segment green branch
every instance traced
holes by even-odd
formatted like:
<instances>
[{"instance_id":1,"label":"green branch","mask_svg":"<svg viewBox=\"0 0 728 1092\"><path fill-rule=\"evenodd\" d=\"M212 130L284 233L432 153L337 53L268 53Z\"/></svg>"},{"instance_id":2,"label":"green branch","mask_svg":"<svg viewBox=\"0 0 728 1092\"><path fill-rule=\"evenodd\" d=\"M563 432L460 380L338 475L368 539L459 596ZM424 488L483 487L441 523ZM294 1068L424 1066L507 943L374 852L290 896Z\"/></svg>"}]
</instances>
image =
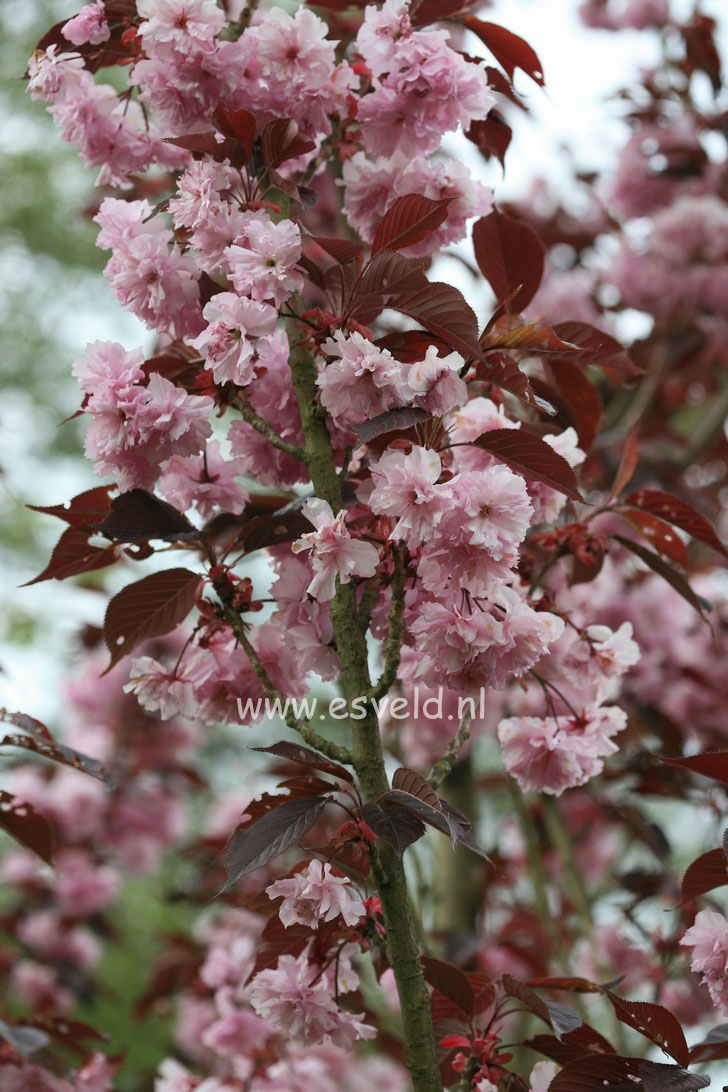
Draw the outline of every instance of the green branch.
<instances>
[{"instance_id":1,"label":"green branch","mask_svg":"<svg viewBox=\"0 0 728 1092\"><path fill-rule=\"evenodd\" d=\"M460 751L470 737L471 716L470 712L465 712L462 717L456 734L451 741L445 754L432 768L428 779L432 787L436 791L451 772L457 761Z\"/></svg>"},{"instance_id":2,"label":"green branch","mask_svg":"<svg viewBox=\"0 0 728 1092\"><path fill-rule=\"evenodd\" d=\"M368 690L366 695L367 699L379 700L387 693L395 681L401 658L401 650L405 631L404 612L406 571L404 561L404 547L396 544L393 548L394 572L391 585L391 604L389 616L389 629L384 651L385 662L382 674L376 685Z\"/></svg>"},{"instance_id":3,"label":"green branch","mask_svg":"<svg viewBox=\"0 0 728 1092\"><path fill-rule=\"evenodd\" d=\"M268 439L272 446L301 461L305 461L305 455L303 450L297 446L287 441L276 432L269 422L255 413L243 393L239 392L231 402L232 406L238 410L245 421Z\"/></svg>"},{"instance_id":4,"label":"green branch","mask_svg":"<svg viewBox=\"0 0 728 1092\"><path fill-rule=\"evenodd\" d=\"M394 973L400 1000L408 1063L414 1092L443 1092L430 1011L430 999L424 977L403 864L391 846L380 837L372 848L371 859L372 876L380 898L385 925L388 957ZM316 370L313 352L302 342L296 324L290 319L287 325L291 349L289 362L303 428L306 458L315 495L328 502L335 514L342 508L342 483L336 471L324 410L317 401ZM331 616L341 668L341 690L348 701L367 695L371 688L366 637L361 628L354 585L337 582L336 594L331 603ZM369 705L365 717L351 721L353 763L366 801L375 800L390 787L385 769L377 716Z\"/></svg>"}]
</instances>

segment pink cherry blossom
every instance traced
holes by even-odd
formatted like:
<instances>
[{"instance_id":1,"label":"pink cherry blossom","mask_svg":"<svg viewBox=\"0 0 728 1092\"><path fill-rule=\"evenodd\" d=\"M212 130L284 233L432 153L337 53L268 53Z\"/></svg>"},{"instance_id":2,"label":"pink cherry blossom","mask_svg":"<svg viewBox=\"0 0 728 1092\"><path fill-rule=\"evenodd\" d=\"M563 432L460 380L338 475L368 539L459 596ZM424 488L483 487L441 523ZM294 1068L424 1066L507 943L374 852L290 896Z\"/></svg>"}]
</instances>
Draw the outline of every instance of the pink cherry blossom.
<instances>
[{"instance_id":1,"label":"pink cherry blossom","mask_svg":"<svg viewBox=\"0 0 728 1092\"><path fill-rule=\"evenodd\" d=\"M348 926L356 926L365 912L364 904L360 900L351 898L348 892L350 881L346 876L334 875L330 864L313 859L305 869L291 878L279 880L266 888L266 892L271 900L284 896L278 911L281 922L286 928L296 922L314 928L322 921L332 921L340 915Z\"/></svg>"},{"instance_id":2,"label":"pink cherry blossom","mask_svg":"<svg viewBox=\"0 0 728 1092\"><path fill-rule=\"evenodd\" d=\"M523 791L539 791L559 796L565 789L583 784L603 769L602 758L617 751L611 737L626 727L626 714L615 706L589 711L580 719L571 716L519 717L502 720L497 729L503 752L503 762L508 773L514 777Z\"/></svg>"},{"instance_id":3,"label":"pink cherry blossom","mask_svg":"<svg viewBox=\"0 0 728 1092\"><path fill-rule=\"evenodd\" d=\"M163 719L178 716L193 718L197 715L197 704L190 679L185 677L183 668L178 666L174 671L170 671L151 657L144 656L132 660L130 671L130 680L124 687L124 691L134 693L141 706L149 711L158 711Z\"/></svg>"},{"instance_id":4,"label":"pink cherry blossom","mask_svg":"<svg viewBox=\"0 0 728 1092\"><path fill-rule=\"evenodd\" d=\"M340 511L335 518L329 503L315 497L303 506L302 512L317 530L303 535L291 545L294 553L310 550L314 576L306 591L322 603L334 598L337 576L342 584L349 583L352 576L370 577L374 575L379 559L378 551L373 544L352 539L345 524L345 510Z\"/></svg>"},{"instance_id":5,"label":"pink cherry blossom","mask_svg":"<svg viewBox=\"0 0 728 1092\"><path fill-rule=\"evenodd\" d=\"M219 163L207 156L190 164L178 180L176 194L169 200L168 209L173 216L175 227L194 229L214 215L222 201L221 192L232 189L236 182L236 173L227 162Z\"/></svg>"},{"instance_id":6,"label":"pink cherry blossom","mask_svg":"<svg viewBox=\"0 0 728 1092\"><path fill-rule=\"evenodd\" d=\"M373 1038L376 1034L375 1029L361 1022L363 1014L358 1016L338 1007L324 977L320 976L316 967L310 964L305 950L299 957L284 955L280 957L276 968L259 972L253 979L250 990L250 997L253 1009L277 1030L298 1043L309 1046L327 1039L343 1049L350 1050L357 1039Z\"/></svg>"},{"instance_id":7,"label":"pink cherry blossom","mask_svg":"<svg viewBox=\"0 0 728 1092\"><path fill-rule=\"evenodd\" d=\"M62 911L70 916L82 916L91 915L103 909L116 897L119 887L119 875L108 866L97 866L89 854L82 850L68 848L57 854L54 860L55 875L54 890Z\"/></svg>"},{"instance_id":8,"label":"pink cherry blossom","mask_svg":"<svg viewBox=\"0 0 728 1092\"><path fill-rule=\"evenodd\" d=\"M435 415L441 416L467 401L467 387L458 374L464 367L465 361L459 353L454 352L444 357L438 356L436 345L427 348L425 357L422 361L412 364L407 375L407 383L414 395L414 404Z\"/></svg>"},{"instance_id":9,"label":"pink cherry blossom","mask_svg":"<svg viewBox=\"0 0 728 1092\"><path fill-rule=\"evenodd\" d=\"M413 398L407 383L406 369L386 350L381 350L358 332L346 334L338 330L322 344L322 350L327 356L336 358L319 373L317 380L322 403L341 425L355 424L376 416L386 410L404 405Z\"/></svg>"},{"instance_id":10,"label":"pink cherry blossom","mask_svg":"<svg viewBox=\"0 0 728 1092\"><path fill-rule=\"evenodd\" d=\"M203 311L203 316L208 323L206 329L190 343L202 353L217 383L233 382L239 385L246 385L254 379L256 359L255 343L252 339L273 333L276 327L278 316L274 307L230 292L215 294Z\"/></svg>"},{"instance_id":11,"label":"pink cherry blossom","mask_svg":"<svg viewBox=\"0 0 728 1092\"><path fill-rule=\"evenodd\" d=\"M107 40L110 36L110 31L104 7L102 0L95 0L95 2L85 5L78 14L65 23L62 29L63 36L74 45L88 44L99 44Z\"/></svg>"},{"instance_id":12,"label":"pink cherry blossom","mask_svg":"<svg viewBox=\"0 0 728 1092\"><path fill-rule=\"evenodd\" d=\"M361 122L365 148L370 153L387 156L399 151L407 155L427 153L437 150L443 135L461 125L466 129L472 120L485 117L496 102L495 96L488 86L487 77L482 66L470 63L447 45L447 33L442 31L426 31L406 35L397 42L387 76L375 82L374 91L360 99L357 118Z\"/></svg>"},{"instance_id":13,"label":"pink cherry blossom","mask_svg":"<svg viewBox=\"0 0 728 1092\"><path fill-rule=\"evenodd\" d=\"M390 537L404 540L413 547L423 543L442 517L450 492L436 485L442 471L441 460L436 451L414 446L411 453L393 452L384 455L370 469L375 486L367 501L374 512L388 515L397 521Z\"/></svg>"},{"instance_id":14,"label":"pink cherry blossom","mask_svg":"<svg viewBox=\"0 0 728 1092\"><path fill-rule=\"evenodd\" d=\"M146 45L150 39L156 44L169 43L183 51L199 43L204 45L212 43L215 36L225 25L225 15L214 0L137 0L137 11L144 21L141 25L139 33Z\"/></svg>"},{"instance_id":15,"label":"pink cherry blossom","mask_svg":"<svg viewBox=\"0 0 728 1092\"><path fill-rule=\"evenodd\" d=\"M236 291L260 301L271 299L277 308L293 293L300 291L303 286L303 276L294 269L301 255L300 228L290 220L283 220L279 223L256 219L246 225L243 242L229 246L225 251L230 270L230 275Z\"/></svg>"},{"instance_id":16,"label":"pink cherry blossom","mask_svg":"<svg viewBox=\"0 0 728 1092\"><path fill-rule=\"evenodd\" d=\"M702 982L707 987L714 1005L724 1013L728 1012L728 922L724 916L716 911L705 909L698 912L693 925L685 933L680 942L684 946L692 948L691 970L702 975Z\"/></svg>"},{"instance_id":17,"label":"pink cherry blossom","mask_svg":"<svg viewBox=\"0 0 728 1092\"><path fill-rule=\"evenodd\" d=\"M242 460L222 458L218 441L209 441L203 454L185 456L175 455L164 465L158 488L160 494L183 511L196 507L203 519L211 519L216 512L224 511L236 514L242 512L249 499L249 492L236 478L244 473Z\"/></svg>"},{"instance_id":18,"label":"pink cherry blossom","mask_svg":"<svg viewBox=\"0 0 728 1092\"><path fill-rule=\"evenodd\" d=\"M450 244L465 238L467 219L472 216L485 216L492 210L493 191L473 179L465 165L454 159L429 159L424 156L411 157L400 153L371 160L360 151L344 163L342 173L345 186L344 210L350 225L367 244L372 242L378 222L398 197L414 193L436 200L451 198L444 224L421 241L401 250L409 257L428 257Z\"/></svg>"}]
</instances>

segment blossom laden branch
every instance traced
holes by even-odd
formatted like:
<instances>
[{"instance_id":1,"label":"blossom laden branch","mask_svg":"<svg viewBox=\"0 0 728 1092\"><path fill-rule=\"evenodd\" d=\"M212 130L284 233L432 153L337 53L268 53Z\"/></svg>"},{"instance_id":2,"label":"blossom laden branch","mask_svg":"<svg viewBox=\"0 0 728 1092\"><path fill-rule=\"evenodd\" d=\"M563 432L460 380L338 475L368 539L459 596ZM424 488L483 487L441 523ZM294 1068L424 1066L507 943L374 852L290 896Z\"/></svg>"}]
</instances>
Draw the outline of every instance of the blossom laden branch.
<instances>
[{"instance_id":1,"label":"blossom laden branch","mask_svg":"<svg viewBox=\"0 0 728 1092\"><path fill-rule=\"evenodd\" d=\"M305 452L299 447L287 441L279 435L270 423L256 413L250 405L244 393L240 390L234 398L231 403L240 413L244 421L251 425L255 430L266 437L272 446L301 461L306 462Z\"/></svg>"}]
</instances>

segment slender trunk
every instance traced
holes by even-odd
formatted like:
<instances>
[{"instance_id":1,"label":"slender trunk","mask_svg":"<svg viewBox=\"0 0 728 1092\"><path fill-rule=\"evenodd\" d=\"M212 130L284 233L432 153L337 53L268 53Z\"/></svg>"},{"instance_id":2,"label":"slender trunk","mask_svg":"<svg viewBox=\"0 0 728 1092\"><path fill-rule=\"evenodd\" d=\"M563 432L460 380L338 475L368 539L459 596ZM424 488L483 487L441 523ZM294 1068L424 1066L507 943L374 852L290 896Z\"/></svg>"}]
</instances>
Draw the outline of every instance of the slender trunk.
<instances>
[{"instance_id":1,"label":"slender trunk","mask_svg":"<svg viewBox=\"0 0 728 1092\"><path fill-rule=\"evenodd\" d=\"M428 993L424 979L403 864L391 847L380 838L372 853L372 873L381 902L387 935L387 951L399 992L408 1064L414 1092L442 1092ZM290 366L303 427L305 452L315 495L329 503L335 514L342 506L341 482L336 472L325 414L316 400L316 369L312 353L297 340L298 334L292 323L288 328L291 343ZM366 639L359 622L354 586L339 585L331 606L331 616L341 668L341 687L348 701L367 694L370 688ZM370 706L365 718L351 721L354 765L366 801L374 800L389 788L384 762L376 713Z\"/></svg>"}]
</instances>

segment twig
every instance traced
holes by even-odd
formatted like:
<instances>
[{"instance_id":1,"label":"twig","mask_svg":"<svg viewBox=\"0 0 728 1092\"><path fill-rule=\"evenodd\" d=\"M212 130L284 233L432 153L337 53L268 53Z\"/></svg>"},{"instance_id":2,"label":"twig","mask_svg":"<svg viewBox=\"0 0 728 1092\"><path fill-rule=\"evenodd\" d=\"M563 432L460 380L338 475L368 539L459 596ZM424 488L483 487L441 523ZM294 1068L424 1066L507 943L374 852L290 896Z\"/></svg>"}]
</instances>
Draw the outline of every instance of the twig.
<instances>
[{"instance_id":1,"label":"twig","mask_svg":"<svg viewBox=\"0 0 728 1092\"><path fill-rule=\"evenodd\" d=\"M432 767L428 780L433 789L437 790L456 764L460 751L470 737L471 714L468 710L462 716L457 733L451 741L444 756Z\"/></svg>"},{"instance_id":2,"label":"twig","mask_svg":"<svg viewBox=\"0 0 728 1092\"><path fill-rule=\"evenodd\" d=\"M239 411L244 420L260 433L266 437L273 446L302 462L306 461L304 450L287 441L276 432L269 422L255 413L244 394L240 393L232 400L231 405Z\"/></svg>"},{"instance_id":3,"label":"twig","mask_svg":"<svg viewBox=\"0 0 728 1092\"><path fill-rule=\"evenodd\" d=\"M309 723L298 719L291 711L287 699L273 685L269 676L254 647L247 636L242 618L229 601L228 586L224 579L215 583L215 587L222 602L225 619L231 627L238 643L244 650L262 686L265 696L272 701L278 701L287 725L291 730L296 731L307 744L335 762L352 765L352 756L349 750L321 736Z\"/></svg>"},{"instance_id":4,"label":"twig","mask_svg":"<svg viewBox=\"0 0 728 1092\"><path fill-rule=\"evenodd\" d=\"M389 630L385 646L385 661L382 673L377 683L364 695L369 700L378 700L386 694L395 681L401 658L401 651L404 634L404 595L406 575L404 561L404 547L396 544L393 548L394 570L391 586L391 604L389 616Z\"/></svg>"},{"instance_id":5,"label":"twig","mask_svg":"<svg viewBox=\"0 0 728 1092\"><path fill-rule=\"evenodd\" d=\"M219 37L228 41L237 41L250 24L253 15L259 4L259 0L249 0L238 18L222 31Z\"/></svg>"}]
</instances>

